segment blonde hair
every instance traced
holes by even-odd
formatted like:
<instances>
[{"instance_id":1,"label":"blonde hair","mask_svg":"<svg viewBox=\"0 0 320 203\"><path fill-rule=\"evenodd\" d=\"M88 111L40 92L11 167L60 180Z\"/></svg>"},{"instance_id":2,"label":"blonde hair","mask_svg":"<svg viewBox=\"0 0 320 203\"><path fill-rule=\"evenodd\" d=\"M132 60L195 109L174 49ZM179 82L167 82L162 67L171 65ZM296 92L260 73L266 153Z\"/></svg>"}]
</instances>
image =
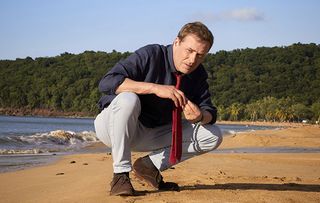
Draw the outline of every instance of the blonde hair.
<instances>
[{"instance_id":1,"label":"blonde hair","mask_svg":"<svg viewBox=\"0 0 320 203\"><path fill-rule=\"evenodd\" d=\"M200 22L192 22L184 25L179 32L177 37L181 40L182 40L189 34L193 34L200 38L203 41L205 41L209 43L210 45L210 49L213 44L214 40L214 38L211 32L207 27L207 26Z\"/></svg>"}]
</instances>

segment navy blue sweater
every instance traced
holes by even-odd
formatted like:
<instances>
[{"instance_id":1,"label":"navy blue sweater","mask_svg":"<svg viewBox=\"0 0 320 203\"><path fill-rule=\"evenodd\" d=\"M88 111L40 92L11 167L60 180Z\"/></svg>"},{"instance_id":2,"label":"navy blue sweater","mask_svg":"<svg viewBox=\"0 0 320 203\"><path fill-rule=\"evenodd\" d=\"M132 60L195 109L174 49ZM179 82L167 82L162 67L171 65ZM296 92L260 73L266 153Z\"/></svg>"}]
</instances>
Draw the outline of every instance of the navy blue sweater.
<instances>
[{"instance_id":1,"label":"navy blue sweater","mask_svg":"<svg viewBox=\"0 0 320 203\"><path fill-rule=\"evenodd\" d=\"M153 44L155 45L148 45L139 49L124 60L118 62L102 79L99 84L99 90L104 94L100 99L98 103L100 110L102 110L107 107L116 96L115 92L118 86L127 78L137 81L149 82L158 84L175 85L176 81L174 73L177 72L173 62L173 54L172 45L165 46ZM203 66L201 64L194 71L189 74L182 77L181 84L181 89L189 100L198 105L203 110L205 110L211 113L213 118L211 124L215 123L216 119L217 109L212 104L207 81L208 76ZM148 94L146 95L138 95L141 103L141 113L139 117L140 122L145 126L151 128L167 124L172 121L172 109L174 105L172 100L160 98L153 94Z\"/></svg>"}]
</instances>

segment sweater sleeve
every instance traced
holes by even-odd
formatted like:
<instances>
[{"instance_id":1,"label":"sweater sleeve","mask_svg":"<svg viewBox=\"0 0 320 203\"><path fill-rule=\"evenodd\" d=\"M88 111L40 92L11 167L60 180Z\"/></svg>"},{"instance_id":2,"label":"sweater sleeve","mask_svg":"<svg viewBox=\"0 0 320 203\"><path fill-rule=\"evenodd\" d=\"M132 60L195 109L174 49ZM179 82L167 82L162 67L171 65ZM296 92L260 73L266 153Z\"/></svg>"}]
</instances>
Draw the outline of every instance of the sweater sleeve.
<instances>
[{"instance_id":1,"label":"sweater sleeve","mask_svg":"<svg viewBox=\"0 0 320 203\"><path fill-rule=\"evenodd\" d=\"M100 81L99 86L99 91L106 94L111 95L115 94L116 90L122 83L125 79L125 78L129 78L136 81L142 81L144 77L143 74L147 66L146 65L148 61L148 53L142 48L132 54L127 58L115 64L115 66L107 73L106 73Z\"/></svg>"}]
</instances>

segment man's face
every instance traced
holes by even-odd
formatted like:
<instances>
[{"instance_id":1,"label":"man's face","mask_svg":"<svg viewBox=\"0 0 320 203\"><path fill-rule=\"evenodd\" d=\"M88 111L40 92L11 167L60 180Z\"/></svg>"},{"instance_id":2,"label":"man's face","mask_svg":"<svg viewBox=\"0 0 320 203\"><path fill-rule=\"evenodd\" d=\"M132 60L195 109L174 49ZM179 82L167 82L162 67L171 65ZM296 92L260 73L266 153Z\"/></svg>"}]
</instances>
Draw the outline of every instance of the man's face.
<instances>
[{"instance_id":1,"label":"man's face","mask_svg":"<svg viewBox=\"0 0 320 203\"><path fill-rule=\"evenodd\" d=\"M173 45L173 56L174 64L177 70L182 73L184 74L188 74L195 70L204 59L210 48L210 44L208 42L202 41L195 35L191 34L189 34L182 40L181 40L177 37L174 42Z\"/></svg>"}]
</instances>

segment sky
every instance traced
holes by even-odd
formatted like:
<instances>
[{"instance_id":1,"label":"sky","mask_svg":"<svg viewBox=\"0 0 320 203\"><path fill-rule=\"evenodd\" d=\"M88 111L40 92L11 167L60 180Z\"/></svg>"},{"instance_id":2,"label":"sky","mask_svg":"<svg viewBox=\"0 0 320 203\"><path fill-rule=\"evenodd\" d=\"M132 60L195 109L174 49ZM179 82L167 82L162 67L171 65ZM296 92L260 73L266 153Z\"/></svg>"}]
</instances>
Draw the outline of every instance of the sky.
<instances>
[{"instance_id":1,"label":"sky","mask_svg":"<svg viewBox=\"0 0 320 203\"><path fill-rule=\"evenodd\" d=\"M320 44L320 1L316 0L160 0L44 0L0 0L0 60L30 57L47 57L56 56L66 52L76 54L81 53L87 50L110 52L114 50L121 52L127 51L132 52L139 48L148 44L161 44L166 45L172 43L181 27L188 22L201 21L211 30L214 36L214 45L209 52L214 53L222 50L231 51L229 50L262 47L286 46L296 43L313 43Z\"/></svg>"}]
</instances>

